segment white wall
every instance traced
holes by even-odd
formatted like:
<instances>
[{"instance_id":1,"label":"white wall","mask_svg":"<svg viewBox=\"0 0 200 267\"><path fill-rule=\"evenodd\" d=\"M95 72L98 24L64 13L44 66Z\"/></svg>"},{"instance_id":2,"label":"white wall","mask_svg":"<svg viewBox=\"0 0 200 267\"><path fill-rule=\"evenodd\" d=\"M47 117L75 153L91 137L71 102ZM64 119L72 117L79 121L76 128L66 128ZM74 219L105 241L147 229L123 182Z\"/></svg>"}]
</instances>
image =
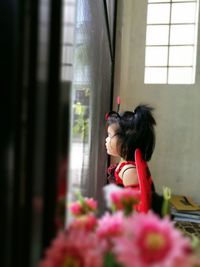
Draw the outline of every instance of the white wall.
<instances>
[{"instance_id":1,"label":"white wall","mask_svg":"<svg viewBox=\"0 0 200 267\"><path fill-rule=\"evenodd\" d=\"M120 95L122 101L121 106L121 110L133 110L135 106L141 103L146 103L155 107L155 117L157 122L156 133L156 147L151 162L149 163L156 186L160 193L163 185L169 186L174 194L184 194L192 196L194 200L200 203L200 196L199 192L200 180L200 63L197 59L197 70L196 83L193 85L144 85L145 33L146 15L147 1L135 0L120 0L118 10L116 54L114 103L117 95ZM198 45L198 54L199 56L200 50Z\"/></svg>"}]
</instances>

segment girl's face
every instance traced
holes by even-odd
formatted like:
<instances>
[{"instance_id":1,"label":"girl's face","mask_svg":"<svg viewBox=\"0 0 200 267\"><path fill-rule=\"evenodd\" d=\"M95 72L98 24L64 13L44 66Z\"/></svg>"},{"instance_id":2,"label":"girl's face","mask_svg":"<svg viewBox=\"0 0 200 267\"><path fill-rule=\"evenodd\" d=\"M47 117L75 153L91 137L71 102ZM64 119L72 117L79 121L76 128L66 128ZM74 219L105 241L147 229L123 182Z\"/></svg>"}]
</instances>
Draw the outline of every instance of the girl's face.
<instances>
[{"instance_id":1,"label":"girl's face","mask_svg":"<svg viewBox=\"0 0 200 267\"><path fill-rule=\"evenodd\" d=\"M109 128L107 129L108 135L106 139L106 143L105 146L106 144L107 154L109 155L118 157L119 155L118 151L117 150L118 146L117 148L117 142L118 138L116 134L117 125L115 124L113 124L107 127Z\"/></svg>"}]
</instances>

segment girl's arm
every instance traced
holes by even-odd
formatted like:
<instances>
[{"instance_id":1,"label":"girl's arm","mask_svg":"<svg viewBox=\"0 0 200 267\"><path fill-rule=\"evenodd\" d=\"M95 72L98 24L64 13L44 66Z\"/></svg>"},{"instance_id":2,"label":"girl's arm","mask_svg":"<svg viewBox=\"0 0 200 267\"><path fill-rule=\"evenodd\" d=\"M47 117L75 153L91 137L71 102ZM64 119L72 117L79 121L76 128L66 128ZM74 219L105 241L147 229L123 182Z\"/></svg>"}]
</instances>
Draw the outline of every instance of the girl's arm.
<instances>
[{"instance_id":1,"label":"girl's arm","mask_svg":"<svg viewBox=\"0 0 200 267\"><path fill-rule=\"evenodd\" d=\"M138 179L137 172L135 167L133 167L133 165L129 164L131 165L127 164L129 165L125 165L121 170L119 174L120 178L123 180L123 184L126 188L126 186L131 186L137 184L138 184Z\"/></svg>"}]
</instances>

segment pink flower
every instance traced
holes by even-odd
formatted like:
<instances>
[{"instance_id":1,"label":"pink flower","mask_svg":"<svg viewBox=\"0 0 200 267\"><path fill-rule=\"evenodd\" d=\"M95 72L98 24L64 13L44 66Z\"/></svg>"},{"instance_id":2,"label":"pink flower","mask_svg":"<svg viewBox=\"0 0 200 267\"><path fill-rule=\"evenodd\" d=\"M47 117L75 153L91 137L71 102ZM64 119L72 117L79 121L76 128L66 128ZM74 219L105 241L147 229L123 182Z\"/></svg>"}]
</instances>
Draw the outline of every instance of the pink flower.
<instances>
[{"instance_id":1,"label":"pink flower","mask_svg":"<svg viewBox=\"0 0 200 267\"><path fill-rule=\"evenodd\" d=\"M126 234L115 239L115 245L113 249L120 263L121 263L126 267L160 267L191 266L187 265L190 246L189 240L182 236L182 234L175 228L173 224L168 218L161 219L151 212L147 214L139 213L141 214L135 214L131 217L127 218L125 224L126 230Z\"/></svg>"},{"instance_id":2,"label":"pink flower","mask_svg":"<svg viewBox=\"0 0 200 267\"><path fill-rule=\"evenodd\" d=\"M123 210L126 215L127 215L131 214L134 209L134 206L139 202L140 194L138 191L130 188L128 188L118 191L111 192L110 196L112 204L113 204L114 210Z\"/></svg>"},{"instance_id":3,"label":"pink flower","mask_svg":"<svg viewBox=\"0 0 200 267\"><path fill-rule=\"evenodd\" d=\"M110 238L122 235L123 231L124 231L123 222L123 217L122 213L119 212L112 215L108 213L105 213L103 217L98 220L98 225L96 231L97 235L102 238Z\"/></svg>"},{"instance_id":4,"label":"pink flower","mask_svg":"<svg viewBox=\"0 0 200 267\"><path fill-rule=\"evenodd\" d=\"M85 215L87 214L96 212L97 208L97 203L94 199L90 198L85 198L81 197L80 200L77 201L70 204L69 207L70 212L76 217L79 216Z\"/></svg>"},{"instance_id":5,"label":"pink flower","mask_svg":"<svg viewBox=\"0 0 200 267\"><path fill-rule=\"evenodd\" d=\"M92 198L85 198L86 205L88 206L89 210L94 211L96 211L97 207L97 202Z\"/></svg>"},{"instance_id":6,"label":"pink flower","mask_svg":"<svg viewBox=\"0 0 200 267\"><path fill-rule=\"evenodd\" d=\"M112 187L106 187L106 200L115 207L115 213L111 214L107 212L99 220L94 214L97 209L97 202L90 198L83 198L79 193L78 200L69 206L70 210L75 217L72 222L68 225L67 230L58 235L46 251L44 259L40 262L38 267L100 267L107 266L138 267L200 267L199 249L197 240L192 242L181 234L180 230L176 229L172 221L167 217L162 219L153 213L131 213L140 196L138 192L131 189L125 189Z\"/></svg>"},{"instance_id":7,"label":"pink flower","mask_svg":"<svg viewBox=\"0 0 200 267\"><path fill-rule=\"evenodd\" d=\"M120 212L118 212L112 215L107 212L98 220L98 225L96 229L96 233L98 237L102 242L102 245L105 252L110 250L112 248L113 244L113 238L120 236L124 233L125 230L123 224L123 214Z\"/></svg>"},{"instance_id":8,"label":"pink flower","mask_svg":"<svg viewBox=\"0 0 200 267\"><path fill-rule=\"evenodd\" d=\"M71 213L75 216L77 216L81 214L82 214L82 208L80 202L76 201L78 202L74 202L69 205L69 209Z\"/></svg>"},{"instance_id":9,"label":"pink flower","mask_svg":"<svg viewBox=\"0 0 200 267\"><path fill-rule=\"evenodd\" d=\"M85 232L81 231L76 230L71 230L61 234L53 241L51 246L46 252L45 259L41 261L38 267L66 267L70 266L83 267L103 267L102 258L102 252L99 245L99 241L96 236L92 233Z\"/></svg>"},{"instance_id":10,"label":"pink flower","mask_svg":"<svg viewBox=\"0 0 200 267\"><path fill-rule=\"evenodd\" d=\"M111 194L114 192L118 192L124 190L124 189L114 184L109 184L103 187L103 189L104 197L106 201L106 204L108 208L112 208L113 204L112 205Z\"/></svg>"},{"instance_id":11,"label":"pink flower","mask_svg":"<svg viewBox=\"0 0 200 267\"><path fill-rule=\"evenodd\" d=\"M96 227L97 223L97 219L93 214L90 214L86 215L78 216L77 218L73 220L69 227L75 229L80 229L78 230L82 229L88 231L94 231Z\"/></svg>"}]
</instances>

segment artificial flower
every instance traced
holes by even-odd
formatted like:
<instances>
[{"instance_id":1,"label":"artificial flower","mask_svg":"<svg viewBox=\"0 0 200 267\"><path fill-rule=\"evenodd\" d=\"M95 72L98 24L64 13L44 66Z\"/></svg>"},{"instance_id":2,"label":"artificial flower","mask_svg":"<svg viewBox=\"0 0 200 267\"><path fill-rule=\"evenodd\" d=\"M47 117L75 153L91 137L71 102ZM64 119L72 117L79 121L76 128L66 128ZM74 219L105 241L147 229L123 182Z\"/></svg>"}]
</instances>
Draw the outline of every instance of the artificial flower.
<instances>
[{"instance_id":1,"label":"artificial flower","mask_svg":"<svg viewBox=\"0 0 200 267\"><path fill-rule=\"evenodd\" d=\"M94 199L85 197L82 197L79 193L78 198L78 200L69 204L69 210L74 217L85 215L91 213L95 213L97 209L97 203Z\"/></svg>"},{"instance_id":2,"label":"artificial flower","mask_svg":"<svg viewBox=\"0 0 200 267\"><path fill-rule=\"evenodd\" d=\"M71 229L70 231L66 231L62 233L59 233L58 237L54 240L50 248L46 251L45 255L46 257L39 263L39 267L98 267L103 267L103 262L102 251L100 248L100 242L95 234L80 230L76 229Z\"/></svg>"},{"instance_id":3,"label":"artificial flower","mask_svg":"<svg viewBox=\"0 0 200 267\"><path fill-rule=\"evenodd\" d=\"M112 184L105 187L104 186L104 190L106 198L108 205L112 210L113 211L119 211L119 210L123 211L125 215L128 215L132 213L135 209L135 205L139 203L140 199L140 194L138 191L131 188L117 188L115 187L117 186Z\"/></svg>"},{"instance_id":4,"label":"artificial flower","mask_svg":"<svg viewBox=\"0 0 200 267\"><path fill-rule=\"evenodd\" d=\"M90 198L84 198L79 195L78 200L70 205L70 209L73 215L72 221L67 225L67 229L59 234L52 243L45 253L43 260L39 263L39 267L180 267L200 267L200 259L199 255L200 247L200 242L197 238L192 241L183 235L180 230L176 228L168 215L162 219L152 212L144 213L134 212L134 206L137 202L139 197L135 192L118 188L112 186L107 194L107 200L110 206L108 211L98 218L94 215L97 209L97 205L96 201ZM169 197L169 191L167 192L167 201ZM110 212L113 206L112 212Z\"/></svg>"},{"instance_id":5,"label":"artificial flower","mask_svg":"<svg viewBox=\"0 0 200 267\"><path fill-rule=\"evenodd\" d=\"M188 238L184 237L174 226L168 217L161 219L156 215L150 212L148 214L136 213L132 216L128 218L125 223L126 225L126 234L115 239L114 251L118 260L123 266L128 267L162 267L189 266L191 265L187 265L191 249L191 246Z\"/></svg>"},{"instance_id":6,"label":"artificial flower","mask_svg":"<svg viewBox=\"0 0 200 267\"><path fill-rule=\"evenodd\" d=\"M106 212L100 219L99 217L98 224L96 229L96 233L97 235L100 239L105 241L104 247L105 245L105 251L107 251L111 248L113 244L112 243L113 238L120 236L124 233L125 229L124 228L124 218L122 213L120 212L118 212L112 215L110 213Z\"/></svg>"},{"instance_id":7,"label":"artificial flower","mask_svg":"<svg viewBox=\"0 0 200 267\"><path fill-rule=\"evenodd\" d=\"M140 195L138 191L130 188L126 188L128 189L124 189L119 192L112 192L111 195L111 200L113 204L114 209L116 210L120 210L125 211L125 214L129 214L134 210L134 206L139 202Z\"/></svg>"},{"instance_id":8,"label":"artificial flower","mask_svg":"<svg viewBox=\"0 0 200 267\"><path fill-rule=\"evenodd\" d=\"M94 231L97 225L98 220L97 219L95 215L93 214L87 214L89 215L84 215L76 217L71 223L69 226L70 228L77 229L82 229L86 231Z\"/></svg>"},{"instance_id":9,"label":"artificial flower","mask_svg":"<svg viewBox=\"0 0 200 267\"><path fill-rule=\"evenodd\" d=\"M103 187L103 189L104 197L106 202L106 206L110 209L112 209L113 204L112 202L111 195L113 192L118 193L124 189L114 184L109 184Z\"/></svg>"}]
</instances>

